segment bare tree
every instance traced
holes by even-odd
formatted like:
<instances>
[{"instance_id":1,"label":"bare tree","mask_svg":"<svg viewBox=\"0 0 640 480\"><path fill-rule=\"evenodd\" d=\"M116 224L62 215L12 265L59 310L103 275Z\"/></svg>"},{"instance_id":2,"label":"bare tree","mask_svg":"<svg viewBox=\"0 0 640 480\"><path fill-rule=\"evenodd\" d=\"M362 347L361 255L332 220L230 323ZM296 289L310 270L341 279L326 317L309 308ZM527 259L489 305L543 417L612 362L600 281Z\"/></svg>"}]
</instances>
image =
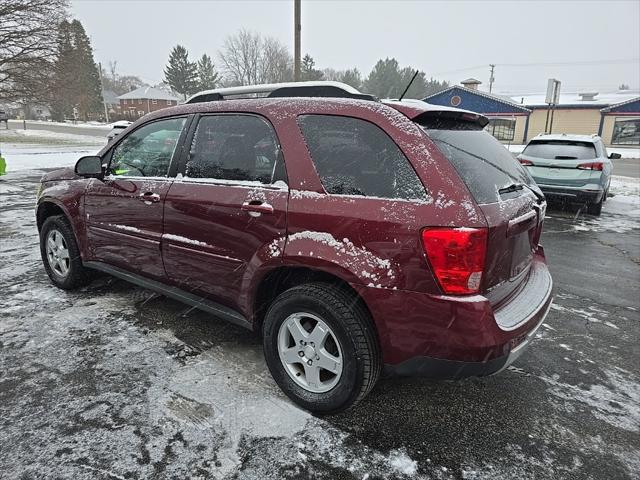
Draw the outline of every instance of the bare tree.
<instances>
[{"instance_id":1,"label":"bare tree","mask_svg":"<svg viewBox=\"0 0 640 480\"><path fill-rule=\"evenodd\" d=\"M46 100L49 75L53 71L52 64L56 54L58 25L65 18L68 0L0 0L0 99L5 101L36 102Z\"/></svg>"},{"instance_id":2,"label":"bare tree","mask_svg":"<svg viewBox=\"0 0 640 480\"><path fill-rule=\"evenodd\" d=\"M262 74L261 83L276 83L289 81L293 81L293 60L286 46L280 43L277 39L270 37L265 37L262 43L262 56L261 60Z\"/></svg>"},{"instance_id":3,"label":"bare tree","mask_svg":"<svg viewBox=\"0 0 640 480\"><path fill-rule=\"evenodd\" d=\"M224 81L225 85L244 85L279 82L292 80L293 76L292 67L292 58L287 48L276 39L245 30L241 30L236 34L226 37L222 50L219 54L223 71L225 75Z\"/></svg>"}]
</instances>

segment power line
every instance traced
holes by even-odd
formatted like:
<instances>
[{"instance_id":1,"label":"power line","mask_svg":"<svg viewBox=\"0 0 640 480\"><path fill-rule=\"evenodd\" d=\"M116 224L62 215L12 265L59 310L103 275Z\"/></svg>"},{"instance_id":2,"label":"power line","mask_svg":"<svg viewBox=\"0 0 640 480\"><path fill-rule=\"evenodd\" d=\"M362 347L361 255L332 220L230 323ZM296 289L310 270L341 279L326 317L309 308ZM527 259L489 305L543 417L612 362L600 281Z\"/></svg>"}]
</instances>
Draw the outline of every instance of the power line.
<instances>
[{"instance_id":1,"label":"power line","mask_svg":"<svg viewBox=\"0 0 640 480\"><path fill-rule=\"evenodd\" d=\"M598 65L624 64L633 63L640 63L640 58L636 58L599 60L591 60L568 62L541 62L519 63L497 63L492 65L502 67L523 67L546 66L565 66ZM486 64L446 71L430 73L431 76L442 75L457 73L468 71L484 69L486 68Z\"/></svg>"}]
</instances>

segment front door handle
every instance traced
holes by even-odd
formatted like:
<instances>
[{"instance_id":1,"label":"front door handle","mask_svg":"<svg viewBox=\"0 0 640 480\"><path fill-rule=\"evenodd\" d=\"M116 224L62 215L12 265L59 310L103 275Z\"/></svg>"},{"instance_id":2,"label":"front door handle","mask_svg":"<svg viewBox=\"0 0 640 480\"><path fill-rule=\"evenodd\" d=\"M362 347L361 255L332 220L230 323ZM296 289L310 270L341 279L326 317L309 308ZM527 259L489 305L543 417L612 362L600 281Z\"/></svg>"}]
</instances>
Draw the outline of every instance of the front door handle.
<instances>
[{"instance_id":1,"label":"front door handle","mask_svg":"<svg viewBox=\"0 0 640 480\"><path fill-rule=\"evenodd\" d=\"M250 202L244 202L241 207L241 210L247 211L251 216L256 217L262 214L273 214L274 211L273 206L267 203L259 201L252 201Z\"/></svg>"},{"instance_id":2,"label":"front door handle","mask_svg":"<svg viewBox=\"0 0 640 480\"><path fill-rule=\"evenodd\" d=\"M144 192L146 193L142 193L138 196L139 200L143 201L148 204L160 202L160 195L156 193L152 192Z\"/></svg>"}]
</instances>

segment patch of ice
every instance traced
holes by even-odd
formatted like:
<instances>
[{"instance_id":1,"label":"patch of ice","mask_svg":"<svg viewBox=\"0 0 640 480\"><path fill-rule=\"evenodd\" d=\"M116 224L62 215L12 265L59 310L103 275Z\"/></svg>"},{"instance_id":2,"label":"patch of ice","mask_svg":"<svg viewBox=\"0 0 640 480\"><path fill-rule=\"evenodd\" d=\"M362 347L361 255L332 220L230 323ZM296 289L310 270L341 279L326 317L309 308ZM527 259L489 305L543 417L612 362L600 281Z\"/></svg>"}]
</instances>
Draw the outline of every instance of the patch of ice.
<instances>
[{"instance_id":1,"label":"patch of ice","mask_svg":"<svg viewBox=\"0 0 640 480\"><path fill-rule=\"evenodd\" d=\"M397 472L405 475L414 476L417 472L417 462L411 459L404 450L392 450L389 454L388 462L391 467ZM446 471L446 467L443 467L444 471Z\"/></svg>"},{"instance_id":2,"label":"patch of ice","mask_svg":"<svg viewBox=\"0 0 640 480\"><path fill-rule=\"evenodd\" d=\"M595 417L606 422L615 427L634 432L640 432L640 411L637 407L640 403L640 386L637 382L633 381L631 372L616 367L613 371L608 369L603 370L607 378L609 385L598 384L592 385L588 388L560 382L558 378L539 376L548 384L550 393L568 403L580 403L588 407Z\"/></svg>"}]
</instances>

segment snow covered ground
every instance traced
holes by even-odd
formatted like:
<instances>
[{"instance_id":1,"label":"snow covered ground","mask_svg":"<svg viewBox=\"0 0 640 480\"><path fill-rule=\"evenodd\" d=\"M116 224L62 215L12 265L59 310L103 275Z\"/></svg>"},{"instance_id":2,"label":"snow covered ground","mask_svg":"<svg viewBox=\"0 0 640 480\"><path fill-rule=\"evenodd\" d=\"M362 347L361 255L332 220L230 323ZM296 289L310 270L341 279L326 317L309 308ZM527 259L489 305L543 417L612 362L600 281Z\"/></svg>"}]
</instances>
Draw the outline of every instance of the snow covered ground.
<instances>
[{"instance_id":1,"label":"snow covered ground","mask_svg":"<svg viewBox=\"0 0 640 480\"><path fill-rule=\"evenodd\" d=\"M53 146L63 144L96 145L104 145L106 141L105 137L100 135L93 136L81 135L70 133L49 131L47 130L28 130L17 129L13 130L0 130L0 143L17 146L21 144L41 144L44 146Z\"/></svg>"},{"instance_id":2,"label":"snow covered ground","mask_svg":"<svg viewBox=\"0 0 640 480\"><path fill-rule=\"evenodd\" d=\"M74 122L70 121L62 122L51 121L37 120L27 120L27 126L31 125L54 126L76 127L79 128L92 128L106 130L112 127L113 123L107 123L91 121L87 122L80 121ZM8 120L12 124L18 124L22 125L22 120Z\"/></svg>"},{"instance_id":3,"label":"snow covered ground","mask_svg":"<svg viewBox=\"0 0 640 480\"><path fill-rule=\"evenodd\" d=\"M27 170L73 166L80 157L97 153L106 143L106 137L98 135L94 136L82 135L64 132L56 132L44 130L0 130L0 151L6 160L8 172Z\"/></svg>"},{"instance_id":4,"label":"snow covered ground","mask_svg":"<svg viewBox=\"0 0 640 480\"><path fill-rule=\"evenodd\" d=\"M73 166L80 157L97 153L101 147L94 145L76 145L54 146L22 145L8 144L1 147L2 154L6 161L7 165L7 172L12 172L26 170L36 170L44 168L52 168Z\"/></svg>"}]
</instances>

